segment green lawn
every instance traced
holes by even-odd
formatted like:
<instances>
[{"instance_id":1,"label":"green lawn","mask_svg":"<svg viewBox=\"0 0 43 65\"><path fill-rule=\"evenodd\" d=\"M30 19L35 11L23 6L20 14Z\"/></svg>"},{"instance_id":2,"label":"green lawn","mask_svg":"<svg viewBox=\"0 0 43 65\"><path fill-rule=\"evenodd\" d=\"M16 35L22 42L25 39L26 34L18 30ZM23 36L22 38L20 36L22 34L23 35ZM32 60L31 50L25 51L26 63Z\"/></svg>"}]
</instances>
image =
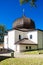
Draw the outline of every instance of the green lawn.
<instances>
[{"instance_id":1,"label":"green lawn","mask_svg":"<svg viewBox=\"0 0 43 65\"><path fill-rule=\"evenodd\" d=\"M0 65L43 65L43 58L10 58L8 59L7 59L3 61L0 62Z\"/></svg>"},{"instance_id":2,"label":"green lawn","mask_svg":"<svg viewBox=\"0 0 43 65\"><path fill-rule=\"evenodd\" d=\"M32 58L28 57L30 58L12 58L6 59L0 62L0 65L43 65L43 58L39 57L41 58L37 57L38 58ZM34 51L22 52L25 54L36 54L43 53L43 50L36 50L38 51Z\"/></svg>"},{"instance_id":3,"label":"green lawn","mask_svg":"<svg viewBox=\"0 0 43 65\"><path fill-rule=\"evenodd\" d=\"M38 53L43 54L43 50L37 50L35 51L31 51L21 52L24 54L40 54Z\"/></svg>"}]
</instances>

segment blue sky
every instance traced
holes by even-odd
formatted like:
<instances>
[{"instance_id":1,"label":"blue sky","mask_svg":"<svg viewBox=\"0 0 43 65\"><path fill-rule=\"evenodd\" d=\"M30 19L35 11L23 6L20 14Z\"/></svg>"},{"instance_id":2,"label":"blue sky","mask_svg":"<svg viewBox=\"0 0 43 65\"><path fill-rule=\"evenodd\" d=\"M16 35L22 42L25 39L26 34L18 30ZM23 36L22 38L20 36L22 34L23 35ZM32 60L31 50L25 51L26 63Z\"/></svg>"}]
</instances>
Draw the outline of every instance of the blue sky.
<instances>
[{"instance_id":1,"label":"blue sky","mask_svg":"<svg viewBox=\"0 0 43 65\"><path fill-rule=\"evenodd\" d=\"M0 0L0 24L4 24L5 25L7 29L11 29L12 27L12 25L13 21L14 21L18 18L22 17L23 13L22 9L23 11L23 7L25 11L25 16L29 18L33 19L36 25L36 28L41 29L43 30L43 0L37 0L36 5L37 3L37 8L34 8L29 5L29 3L27 4L25 4L21 6L19 2L19 0Z\"/></svg>"}]
</instances>

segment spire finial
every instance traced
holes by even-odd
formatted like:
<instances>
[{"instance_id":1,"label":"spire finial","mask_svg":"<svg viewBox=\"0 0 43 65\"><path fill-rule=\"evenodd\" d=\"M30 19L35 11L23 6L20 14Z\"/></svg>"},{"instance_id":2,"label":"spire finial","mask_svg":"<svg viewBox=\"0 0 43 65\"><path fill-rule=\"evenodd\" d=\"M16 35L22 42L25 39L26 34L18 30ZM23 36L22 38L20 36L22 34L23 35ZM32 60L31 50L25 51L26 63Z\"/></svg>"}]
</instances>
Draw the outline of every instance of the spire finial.
<instances>
[{"instance_id":1,"label":"spire finial","mask_svg":"<svg viewBox=\"0 0 43 65\"><path fill-rule=\"evenodd\" d=\"M24 12L25 11L23 7L23 15L23 17L25 13Z\"/></svg>"}]
</instances>

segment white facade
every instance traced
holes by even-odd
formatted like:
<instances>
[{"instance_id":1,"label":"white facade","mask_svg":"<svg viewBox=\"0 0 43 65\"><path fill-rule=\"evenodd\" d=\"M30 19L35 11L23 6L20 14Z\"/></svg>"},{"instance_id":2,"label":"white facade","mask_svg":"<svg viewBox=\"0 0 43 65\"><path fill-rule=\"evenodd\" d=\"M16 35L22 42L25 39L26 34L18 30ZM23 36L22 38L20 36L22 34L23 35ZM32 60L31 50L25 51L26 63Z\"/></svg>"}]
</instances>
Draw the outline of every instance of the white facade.
<instances>
[{"instance_id":1,"label":"white facade","mask_svg":"<svg viewBox=\"0 0 43 65\"><path fill-rule=\"evenodd\" d=\"M4 48L6 48L7 50L8 46L8 35L5 35L4 38Z\"/></svg>"},{"instance_id":2,"label":"white facade","mask_svg":"<svg viewBox=\"0 0 43 65\"><path fill-rule=\"evenodd\" d=\"M38 39L37 35L38 37L37 32L38 31L36 31L24 32L16 30L15 33L15 40L16 42L19 41L19 35L21 35L21 39L26 38L27 38L36 43L37 45L38 41L37 37ZM32 39L30 39L30 35L32 35Z\"/></svg>"},{"instance_id":3,"label":"white facade","mask_svg":"<svg viewBox=\"0 0 43 65\"><path fill-rule=\"evenodd\" d=\"M21 51L29 50L30 45L31 46L31 49L36 49L43 48L43 32L41 31L36 30L27 32L25 32L17 30L10 30L9 32L8 30L8 35L5 35L4 38L4 48L11 49L15 51L16 51L20 52ZM19 35L21 35L21 39L27 38L31 41L34 42L34 45L31 45L32 44L28 45L24 45L16 44L16 42L21 41L19 39ZM28 49L26 49L26 46L28 46ZM32 36L32 39L29 37ZM36 44L36 45L35 46L35 44Z\"/></svg>"},{"instance_id":4,"label":"white facade","mask_svg":"<svg viewBox=\"0 0 43 65\"><path fill-rule=\"evenodd\" d=\"M33 50L37 49L37 45L22 45L17 45L17 50L18 52L23 51L30 50L29 47L31 46L31 50ZM26 46L29 48L27 49L26 50Z\"/></svg>"},{"instance_id":5,"label":"white facade","mask_svg":"<svg viewBox=\"0 0 43 65\"><path fill-rule=\"evenodd\" d=\"M43 48L43 31L38 31L38 46L39 50L41 48Z\"/></svg>"},{"instance_id":6,"label":"white facade","mask_svg":"<svg viewBox=\"0 0 43 65\"><path fill-rule=\"evenodd\" d=\"M15 40L15 30L11 31L9 31L8 34L8 48L14 50L14 46Z\"/></svg>"},{"instance_id":7,"label":"white facade","mask_svg":"<svg viewBox=\"0 0 43 65\"><path fill-rule=\"evenodd\" d=\"M28 32L27 37L28 35L28 39L29 39L35 43L37 44L38 42L38 34L37 33L39 32L35 31L30 31L32 32ZM32 35L32 39L30 39L30 35Z\"/></svg>"}]
</instances>

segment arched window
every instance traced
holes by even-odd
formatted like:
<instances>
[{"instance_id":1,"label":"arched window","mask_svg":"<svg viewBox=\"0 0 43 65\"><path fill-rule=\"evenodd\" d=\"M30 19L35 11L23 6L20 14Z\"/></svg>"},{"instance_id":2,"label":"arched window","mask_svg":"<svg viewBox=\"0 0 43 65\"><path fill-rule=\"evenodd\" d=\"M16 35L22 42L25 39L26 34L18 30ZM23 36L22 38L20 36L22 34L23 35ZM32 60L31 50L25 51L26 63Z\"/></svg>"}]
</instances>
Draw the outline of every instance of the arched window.
<instances>
[{"instance_id":1,"label":"arched window","mask_svg":"<svg viewBox=\"0 0 43 65\"><path fill-rule=\"evenodd\" d=\"M32 39L32 35L30 35L30 39Z\"/></svg>"},{"instance_id":2,"label":"arched window","mask_svg":"<svg viewBox=\"0 0 43 65\"><path fill-rule=\"evenodd\" d=\"M19 40L21 40L21 35L19 35Z\"/></svg>"}]
</instances>

